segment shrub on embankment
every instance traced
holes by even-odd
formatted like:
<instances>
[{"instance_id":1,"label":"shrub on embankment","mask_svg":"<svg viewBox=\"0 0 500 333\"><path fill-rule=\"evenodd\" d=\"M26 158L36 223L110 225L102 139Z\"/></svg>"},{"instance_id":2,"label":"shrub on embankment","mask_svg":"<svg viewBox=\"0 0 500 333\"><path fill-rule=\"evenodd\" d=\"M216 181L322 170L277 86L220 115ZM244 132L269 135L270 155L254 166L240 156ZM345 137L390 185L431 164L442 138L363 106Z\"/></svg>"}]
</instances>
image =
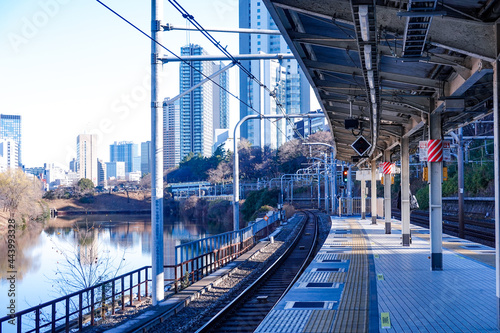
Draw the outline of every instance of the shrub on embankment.
<instances>
[{"instance_id":1,"label":"shrub on embankment","mask_svg":"<svg viewBox=\"0 0 500 333\"><path fill-rule=\"evenodd\" d=\"M196 196L193 196L181 201L179 206L180 216L184 221L195 221L208 226L212 230L221 232L231 230L233 217L232 214L232 206L230 201L224 200L207 201Z\"/></svg>"},{"instance_id":2,"label":"shrub on embankment","mask_svg":"<svg viewBox=\"0 0 500 333\"><path fill-rule=\"evenodd\" d=\"M250 221L254 218L261 207L265 206L269 206L274 208L278 207L277 206L280 191L276 189L267 190L269 189L260 189L262 190L253 191L249 193L241 208L242 217L246 222Z\"/></svg>"}]
</instances>

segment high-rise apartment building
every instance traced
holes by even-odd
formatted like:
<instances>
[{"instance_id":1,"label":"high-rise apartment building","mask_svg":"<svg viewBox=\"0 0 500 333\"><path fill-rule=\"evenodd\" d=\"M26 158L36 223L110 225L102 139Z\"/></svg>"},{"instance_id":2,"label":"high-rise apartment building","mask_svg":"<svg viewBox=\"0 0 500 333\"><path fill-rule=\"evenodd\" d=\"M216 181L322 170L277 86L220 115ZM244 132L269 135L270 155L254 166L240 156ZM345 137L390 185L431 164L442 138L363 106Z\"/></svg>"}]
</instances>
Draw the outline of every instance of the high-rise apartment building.
<instances>
[{"instance_id":1,"label":"high-rise apartment building","mask_svg":"<svg viewBox=\"0 0 500 333\"><path fill-rule=\"evenodd\" d=\"M142 175L149 174L151 173L151 141L141 142L141 167L140 169L142 173Z\"/></svg>"},{"instance_id":2,"label":"high-rise apartment building","mask_svg":"<svg viewBox=\"0 0 500 333\"><path fill-rule=\"evenodd\" d=\"M0 139L0 173L9 169L16 169L19 165L18 158L18 154L17 143L12 139Z\"/></svg>"},{"instance_id":3,"label":"high-rise apartment building","mask_svg":"<svg viewBox=\"0 0 500 333\"><path fill-rule=\"evenodd\" d=\"M212 151L213 139L213 84L207 83L180 98L180 156L181 160L191 152L198 153L204 156L210 156ZM184 62L180 64L180 93L184 92L201 81L207 76L213 74L213 63L205 61L192 61L190 65ZM181 48L181 56L203 55L207 54L201 46L191 44Z\"/></svg>"},{"instance_id":4,"label":"high-rise apartment building","mask_svg":"<svg viewBox=\"0 0 500 333\"><path fill-rule=\"evenodd\" d=\"M240 71L240 96L246 103L263 114L293 114L310 112L310 86L304 74L300 68L296 60L264 60L241 61L242 65L246 67L257 79L276 92L279 102L283 105L284 111L277 107L275 99L269 99L269 92L264 91L258 84ZM278 147L291 137L287 134L287 125L284 120L276 122L276 126L272 125L271 121L251 120L241 126L241 136L247 138L253 145ZM239 28L266 29L278 30L266 8L261 0L239 0ZM253 34L241 34L240 39L240 54L275 53L291 53L283 37L277 35ZM240 102L240 118L257 113ZM275 128L270 132L271 127Z\"/></svg>"},{"instance_id":5,"label":"high-rise apartment building","mask_svg":"<svg viewBox=\"0 0 500 333\"><path fill-rule=\"evenodd\" d=\"M99 159L98 160L98 185L101 186L106 187L107 185L107 177L106 164L103 160Z\"/></svg>"},{"instance_id":6,"label":"high-rise apartment building","mask_svg":"<svg viewBox=\"0 0 500 333\"><path fill-rule=\"evenodd\" d=\"M14 140L17 146L17 153L18 165L20 166L22 165L21 156L21 115L10 115L0 114L0 139L10 139Z\"/></svg>"},{"instance_id":7,"label":"high-rise apartment building","mask_svg":"<svg viewBox=\"0 0 500 333\"><path fill-rule=\"evenodd\" d=\"M98 186L98 178L97 155L97 135L93 134L80 134L77 138L77 171L79 174L80 178L86 178L91 180L94 184L94 186Z\"/></svg>"},{"instance_id":8,"label":"high-rise apartment building","mask_svg":"<svg viewBox=\"0 0 500 333\"><path fill-rule=\"evenodd\" d=\"M164 132L163 141L163 166L165 170L172 168L179 164L181 151L180 144L180 101L179 99L172 103L170 102L170 98L165 98L163 105L163 134Z\"/></svg>"},{"instance_id":9,"label":"high-rise apartment building","mask_svg":"<svg viewBox=\"0 0 500 333\"><path fill-rule=\"evenodd\" d=\"M180 125L179 133L180 139L180 161L191 152L205 156L211 156L214 141L215 129L224 128L228 128L229 124L229 103L228 98L229 78L227 72L223 72L212 80L216 83L207 82L181 98L180 103L179 123ZM181 63L180 68L180 93L184 92L218 70L223 66L221 63L217 64L210 61L192 61L191 66L185 63ZM200 55L206 55L205 49L198 45L191 44L181 48L181 56Z\"/></svg>"},{"instance_id":10,"label":"high-rise apartment building","mask_svg":"<svg viewBox=\"0 0 500 333\"><path fill-rule=\"evenodd\" d=\"M213 120L214 136L215 134L215 130L220 129L228 129L229 127L229 71L224 71L217 76L213 78L214 83L213 84L214 93L213 94ZM219 64L213 63L213 71L215 72L225 67L221 61Z\"/></svg>"},{"instance_id":11,"label":"high-rise apartment building","mask_svg":"<svg viewBox=\"0 0 500 333\"><path fill-rule=\"evenodd\" d=\"M139 166L134 167L134 158L138 158L138 145L128 141L116 142L115 140L114 144L110 145L110 162L125 162L125 171L126 173L135 171L139 170L133 170L139 167Z\"/></svg>"}]
</instances>

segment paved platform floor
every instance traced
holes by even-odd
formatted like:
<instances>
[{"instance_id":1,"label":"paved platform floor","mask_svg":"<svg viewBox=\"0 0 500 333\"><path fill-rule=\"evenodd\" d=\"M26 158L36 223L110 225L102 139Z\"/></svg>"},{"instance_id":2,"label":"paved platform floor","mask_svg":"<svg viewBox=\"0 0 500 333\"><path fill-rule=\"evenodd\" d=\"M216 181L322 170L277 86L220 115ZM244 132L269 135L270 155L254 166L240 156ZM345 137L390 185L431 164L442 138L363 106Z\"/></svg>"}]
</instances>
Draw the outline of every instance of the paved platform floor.
<instances>
[{"instance_id":1,"label":"paved platform floor","mask_svg":"<svg viewBox=\"0 0 500 333\"><path fill-rule=\"evenodd\" d=\"M430 271L429 230L412 225L412 243L410 247L401 247L400 221L393 221L393 234L384 234L384 224L381 219L377 225L371 225L371 221L361 222L370 240L377 276L377 295L379 314L380 330L390 332L497 332L497 300L495 294L495 269L486 263L491 263L494 256L494 249L469 241L443 234L443 271Z\"/></svg>"},{"instance_id":2,"label":"paved platform floor","mask_svg":"<svg viewBox=\"0 0 500 333\"><path fill-rule=\"evenodd\" d=\"M495 270L492 266L495 249L443 234L443 271L430 271L429 233L427 229L412 225L412 244L408 248L401 245L400 221L393 221L391 234L385 234L384 220L378 220L378 224L372 225L371 220L361 220L357 218L332 218L332 228L325 243L316 257L296 283L259 326L256 332L428 332L500 332L497 328L497 299L495 295Z\"/></svg>"},{"instance_id":3,"label":"paved platform floor","mask_svg":"<svg viewBox=\"0 0 500 333\"><path fill-rule=\"evenodd\" d=\"M353 219L333 218L330 232L321 248L313 260L291 289L273 309L260 325L255 332L313 333L326 332L365 332L370 331L369 323L370 307L377 303L370 302L370 281L375 281L375 274L367 250L366 238L360 223Z\"/></svg>"}]
</instances>

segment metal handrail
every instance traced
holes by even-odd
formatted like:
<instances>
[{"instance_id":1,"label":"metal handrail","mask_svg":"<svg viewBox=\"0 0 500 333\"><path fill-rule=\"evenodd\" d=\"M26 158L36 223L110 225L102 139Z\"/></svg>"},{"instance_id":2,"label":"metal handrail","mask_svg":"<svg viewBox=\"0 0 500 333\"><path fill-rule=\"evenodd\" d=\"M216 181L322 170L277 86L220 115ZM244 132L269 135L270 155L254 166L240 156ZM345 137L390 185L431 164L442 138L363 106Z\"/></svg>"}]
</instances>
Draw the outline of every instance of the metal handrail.
<instances>
[{"instance_id":1,"label":"metal handrail","mask_svg":"<svg viewBox=\"0 0 500 333\"><path fill-rule=\"evenodd\" d=\"M115 310L115 304L119 304L120 299L122 303L121 305L123 309L125 305L125 293L130 292L129 303L133 304L133 289L137 290L138 299L140 302L141 296L141 285L145 283L145 296L148 292L148 271L152 266L145 266L130 272L126 273L103 282L96 285L58 298L41 304L15 313L15 315L10 315L0 318L0 333L3 323L16 318L17 332L40 332L41 329L51 327L52 332L64 329L66 333L73 327L77 326L81 331L83 327L84 317L90 315L91 326L95 324L95 311L107 307L107 300L111 299L111 306L113 315ZM23 321L23 316L29 315L35 313L35 328L23 331L22 327ZM51 312L51 320L40 326L40 315L45 308ZM57 307L58 303L64 303L65 310L65 314L58 318L57 315ZM70 305L72 298L78 297L78 306L76 310L70 311ZM84 305L83 299L88 296L90 292L90 303ZM107 296L106 289L111 283L111 295ZM57 322L64 320L63 327L57 327ZM120 281L120 289L116 292L116 281ZM137 274L137 282L135 285L133 281L134 274ZM129 285L125 289L125 278L128 278ZM101 299L95 301L97 289L97 295L101 295ZM144 271L144 280L141 281L141 271ZM71 320L76 314L78 317ZM117 302L117 296L120 297Z\"/></svg>"},{"instance_id":2,"label":"metal handrail","mask_svg":"<svg viewBox=\"0 0 500 333\"><path fill-rule=\"evenodd\" d=\"M148 295L152 266L144 266L137 269L84 289L15 313L15 315L0 318L0 333L2 333L2 324L16 318L17 332L40 332L44 330L70 332L70 329L77 328L82 331L84 322L90 321L91 326L95 324L96 314L101 313L101 318L105 313L105 309L111 308L111 315L115 314L115 310L119 305L123 311L126 303L133 304L134 300L134 291L136 291L137 301L141 301L141 286L144 285L144 296ZM262 219L243 229L208 237L176 246L176 265L164 265L164 268L175 268L175 279L164 279L175 284L175 293L179 291L179 285L184 277L183 272L188 271L189 280L193 283L217 269L229 263L248 250L255 244L257 234L266 230L269 234L269 227L279 222L279 213L275 212L266 221ZM34 327L23 331L23 316L35 315ZM41 316L45 309L50 313L50 319L45 323L41 324ZM181 262L177 261L177 252L185 251L185 257ZM78 298L76 309L72 310L70 304L76 300L72 298ZM187 251L196 247L197 250L202 249L208 250L202 253L195 251ZM214 240L213 246L207 249L207 245L210 240ZM60 307L64 307L63 315L57 317L57 312L61 312ZM88 304L84 303L84 298L89 299ZM137 275L136 281L134 281L134 275ZM120 288L116 289L118 283Z\"/></svg>"}]
</instances>

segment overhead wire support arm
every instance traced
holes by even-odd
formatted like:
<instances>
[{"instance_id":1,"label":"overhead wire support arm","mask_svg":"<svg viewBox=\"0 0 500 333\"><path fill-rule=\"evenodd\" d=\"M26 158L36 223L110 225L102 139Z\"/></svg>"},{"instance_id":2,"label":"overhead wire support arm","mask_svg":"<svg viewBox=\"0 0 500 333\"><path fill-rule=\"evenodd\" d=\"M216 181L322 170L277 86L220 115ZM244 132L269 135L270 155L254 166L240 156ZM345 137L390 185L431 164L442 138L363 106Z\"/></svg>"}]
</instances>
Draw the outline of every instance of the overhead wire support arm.
<instances>
[{"instance_id":1,"label":"overhead wire support arm","mask_svg":"<svg viewBox=\"0 0 500 333\"><path fill-rule=\"evenodd\" d=\"M192 56L172 57L162 57L158 58L164 63L173 62L202 61L219 61L232 60L235 64L239 64L239 60L256 60L283 59L296 59L292 54L285 54L280 53L276 54L249 54L235 55L229 60L227 56L219 55L196 55Z\"/></svg>"},{"instance_id":2,"label":"overhead wire support arm","mask_svg":"<svg viewBox=\"0 0 500 333\"><path fill-rule=\"evenodd\" d=\"M241 28L235 29L213 28L205 28L205 31L210 32L236 33L260 34L265 35L281 35L281 32L279 30L259 29L253 29ZM168 23L162 26L163 31L171 31L175 30L184 31L198 31L198 28L186 27L178 27Z\"/></svg>"}]
</instances>

